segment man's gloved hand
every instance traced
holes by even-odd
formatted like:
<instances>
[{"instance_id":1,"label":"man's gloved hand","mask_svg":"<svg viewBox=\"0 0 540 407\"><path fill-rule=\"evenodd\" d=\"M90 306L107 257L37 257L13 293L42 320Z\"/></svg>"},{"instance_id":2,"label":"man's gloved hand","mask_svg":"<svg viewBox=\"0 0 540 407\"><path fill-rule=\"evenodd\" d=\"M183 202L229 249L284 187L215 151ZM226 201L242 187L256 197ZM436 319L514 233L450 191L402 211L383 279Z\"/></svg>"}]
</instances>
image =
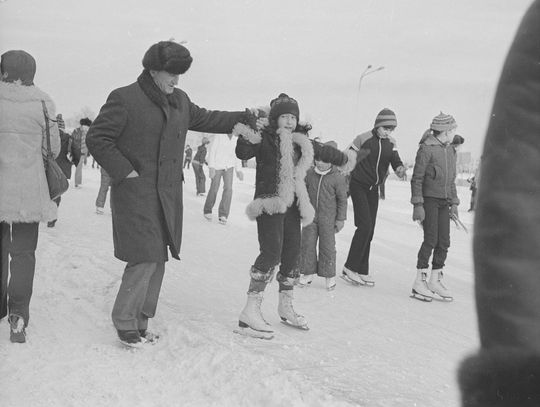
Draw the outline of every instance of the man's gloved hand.
<instances>
[{"instance_id":1,"label":"man's gloved hand","mask_svg":"<svg viewBox=\"0 0 540 407\"><path fill-rule=\"evenodd\" d=\"M403 166L401 166L397 168L395 172L398 177L403 180L406 176L406 168Z\"/></svg>"}]
</instances>

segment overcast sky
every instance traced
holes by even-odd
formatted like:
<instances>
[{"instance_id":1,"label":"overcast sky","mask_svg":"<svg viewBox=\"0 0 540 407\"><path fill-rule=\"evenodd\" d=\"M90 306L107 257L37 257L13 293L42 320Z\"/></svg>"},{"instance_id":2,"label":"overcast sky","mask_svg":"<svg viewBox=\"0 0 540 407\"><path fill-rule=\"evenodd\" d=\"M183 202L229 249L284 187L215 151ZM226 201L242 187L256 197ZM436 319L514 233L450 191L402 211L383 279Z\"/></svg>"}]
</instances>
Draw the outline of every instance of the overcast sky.
<instances>
[{"instance_id":1,"label":"overcast sky","mask_svg":"<svg viewBox=\"0 0 540 407\"><path fill-rule=\"evenodd\" d=\"M299 100L301 117L313 123L313 136L336 140L342 148L358 133L370 129L379 110L387 106L396 112L399 124L395 134L401 156L413 161L419 139L433 117L441 111L454 115L458 123L458 131L466 140L463 150L480 155L498 76L517 27L531 0L517 0L331 0L213 1L197 0L95 0L84 2L69 0L0 0L0 53L13 49L24 49L37 59L36 85L50 94L66 118L87 106L97 113L112 89L134 82L142 69L141 60L146 49L155 42L172 38L186 43L194 58L191 68L178 83L198 105L211 109L234 110L267 104L282 91ZM363 78L359 92L359 78L367 65L385 68Z\"/></svg>"}]
</instances>

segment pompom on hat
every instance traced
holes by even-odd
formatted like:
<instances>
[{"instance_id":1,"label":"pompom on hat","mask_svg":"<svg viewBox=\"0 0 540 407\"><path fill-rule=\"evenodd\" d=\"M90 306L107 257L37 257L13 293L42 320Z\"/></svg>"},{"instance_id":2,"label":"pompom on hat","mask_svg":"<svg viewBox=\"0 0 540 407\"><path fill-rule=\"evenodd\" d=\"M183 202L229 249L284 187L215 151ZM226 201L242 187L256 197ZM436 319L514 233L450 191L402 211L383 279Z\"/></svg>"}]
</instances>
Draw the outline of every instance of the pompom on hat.
<instances>
[{"instance_id":1,"label":"pompom on hat","mask_svg":"<svg viewBox=\"0 0 540 407\"><path fill-rule=\"evenodd\" d=\"M14 82L20 79L22 85L29 86L33 85L33 82L36 71L36 61L30 54L22 50L10 50L1 55L0 68L2 76L6 75L2 80L6 82Z\"/></svg>"},{"instance_id":2,"label":"pompom on hat","mask_svg":"<svg viewBox=\"0 0 540 407\"><path fill-rule=\"evenodd\" d=\"M295 115L298 122L299 118L299 109L298 102L284 93L281 93L277 98L273 99L270 103L270 111L269 116L270 120L277 120L281 115L286 114L291 114Z\"/></svg>"},{"instance_id":3,"label":"pompom on hat","mask_svg":"<svg viewBox=\"0 0 540 407\"><path fill-rule=\"evenodd\" d=\"M430 126L431 130L442 132L451 130L457 128L457 124L453 116L445 114L441 111L440 114L434 117Z\"/></svg>"},{"instance_id":4,"label":"pompom on hat","mask_svg":"<svg viewBox=\"0 0 540 407\"><path fill-rule=\"evenodd\" d=\"M163 71L177 75L184 74L190 67L193 60L188 49L181 45L173 41L161 41L152 45L146 52L142 61L143 67L148 70Z\"/></svg>"},{"instance_id":5,"label":"pompom on hat","mask_svg":"<svg viewBox=\"0 0 540 407\"><path fill-rule=\"evenodd\" d=\"M374 128L383 127L397 127L397 119L395 113L391 110L387 108L385 108L380 111L375 120L374 127Z\"/></svg>"}]
</instances>

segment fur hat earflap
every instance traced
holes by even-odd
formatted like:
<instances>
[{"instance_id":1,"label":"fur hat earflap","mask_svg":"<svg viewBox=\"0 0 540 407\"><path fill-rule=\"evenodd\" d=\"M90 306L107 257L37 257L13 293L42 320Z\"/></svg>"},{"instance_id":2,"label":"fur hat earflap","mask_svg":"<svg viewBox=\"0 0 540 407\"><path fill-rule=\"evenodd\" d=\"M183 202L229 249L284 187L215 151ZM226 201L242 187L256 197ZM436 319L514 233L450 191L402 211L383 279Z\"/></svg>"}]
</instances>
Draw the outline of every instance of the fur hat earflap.
<instances>
[{"instance_id":1,"label":"fur hat earflap","mask_svg":"<svg viewBox=\"0 0 540 407\"><path fill-rule=\"evenodd\" d=\"M193 60L188 49L181 45L173 41L160 41L149 48L145 54L142 61L143 67L148 70L163 71L177 75L184 74L190 67Z\"/></svg>"}]
</instances>

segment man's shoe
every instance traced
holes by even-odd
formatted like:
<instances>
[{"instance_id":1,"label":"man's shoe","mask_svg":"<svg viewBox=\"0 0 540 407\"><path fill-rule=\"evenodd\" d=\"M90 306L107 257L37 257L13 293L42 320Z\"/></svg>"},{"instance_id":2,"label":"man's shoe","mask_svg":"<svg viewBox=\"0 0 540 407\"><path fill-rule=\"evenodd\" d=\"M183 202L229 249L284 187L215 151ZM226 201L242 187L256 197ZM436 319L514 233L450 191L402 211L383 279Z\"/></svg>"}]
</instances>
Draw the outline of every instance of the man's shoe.
<instances>
[{"instance_id":1,"label":"man's shoe","mask_svg":"<svg viewBox=\"0 0 540 407\"><path fill-rule=\"evenodd\" d=\"M10 341L13 343L26 343L26 336L24 319L20 316L15 314L11 314L9 318L10 330Z\"/></svg>"},{"instance_id":2,"label":"man's shoe","mask_svg":"<svg viewBox=\"0 0 540 407\"><path fill-rule=\"evenodd\" d=\"M219 223L223 225L226 225L227 221L227 217L223 216L220 216L218 219Z\"/></svg>"},{"instance_id":3,"label":"man's shoe","mask_svg":"<svg viewBox=\"0 0 540 407\"><path fill-rule=\"evenodd\" d=\"M212 214L210 213L204 213L204 216L207 221L211 222L213 218Z\"/></svg>"},{"instance_id":4,"label":"man's shoe","mask_svg":"<svg viewBox=\"0 0 540 407\"><path fill-rule=\"evenodd\" d=\"M100 207L96 207L96 214L101 215L105 214L104 213L104 208Z\"/></svg>"},{"instance_id":5,"label":"man's shoe","mask_svg":"<svg viewBox=\"0 0 540 407\"><path fill-rule=\"evenodd\" d=\"M143 344L140 333L138 330L117 330L117 333L120 340L124 345L131 347L139 347Z\"/></svg>"}]
</instances>

